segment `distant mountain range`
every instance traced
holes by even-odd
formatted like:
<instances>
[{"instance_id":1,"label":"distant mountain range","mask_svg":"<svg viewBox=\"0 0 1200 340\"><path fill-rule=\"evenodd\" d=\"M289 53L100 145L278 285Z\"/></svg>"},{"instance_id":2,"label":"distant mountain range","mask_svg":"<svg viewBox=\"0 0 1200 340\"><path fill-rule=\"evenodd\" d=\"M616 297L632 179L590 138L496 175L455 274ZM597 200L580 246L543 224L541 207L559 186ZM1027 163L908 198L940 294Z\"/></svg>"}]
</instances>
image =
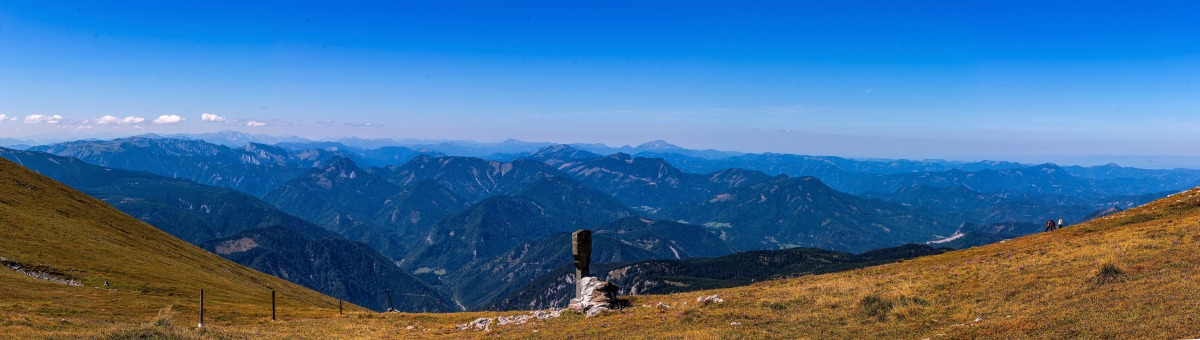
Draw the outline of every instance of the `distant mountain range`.
<instances>
[{"instance_id":1,"label":"distant mountain range","mask_svg":"<svg viewBox=\"0 0 1200 340\"><path fill-rule=\"evenodd\" d=\"M580 182L612 195L624 203L650 213L707 198L720 192L734 187L769 181L772 177L760 172L737 169L728 169L705 175L686 173L676 168L661 158L632 157L622 152L603 157L572 160L558 163L558 169L570 175Z\"/></svg>"},{"instance_id":2,"label":"distant mountain range","mask_svg":"<svg viewBox=\"0 0 1200 340\"><path fill-rule=\"evenodd\" d=\"M814 177L780 178L773 181L733 189L704 200L664 212L666 216L710 227L732 246L740 250L771 249L798 247L811 247L853 252L858 252L927 240L936 235L948 233L951 228L934 218L901 206L875 200L865 199L833 190Z\"/></svg>"},{"instance_id":3,"label":"distant mountain range","mask_svg":"<svg viewBox=\"0 0 1200 340\"><path fill-rule=\"evenodd\" d=\"M1200 183L1200 170L1139 170L1117 166L1073 167L996 162L861 160L819 156L725 153L709 150L688 150L659 140L634 147L611 148L584 144L560 145L514 141L482 143L346 139L330 142L222 133L181 138L145 136L104 141L74 141L3 153L182 238L238 262L373 309L385 308L378 287L414 297L396 307L415 311L539 304L548 284L563 286L562 281L539 282L569 263L568 233L579 228L595 230L595 263L710 258L748 251L818 248L845 253L860 253L912 243L960 248L980 245L1036 232L1041 220L1063 218L1072 224L1104 213L1132 207ZM641 291L665 288L629 281ZM688 286L718 287L702 283L711 278L698 278ZM721 279L722 284L745 284L745 280ZM630 278L670 275L669 271Z\"/></svg>"},{"instance_id":4,"label":"distant mountain range","mask_svg":"<svg viewBox=\"0 0 1200 340\"><path fill-rule=\"evenodd\" d=\"M234 148L193 140L163 139L136 137L106 141L78 141L35 147L30 150L77 158L93 164L115 168L150 172L166 177L187 179L198 183L234 189L260 196L301 173L306 167L293 159L281 148L259 144L248 144L241 148Z\"/></svg>"},{"instance_id":5,"label":"distant mountain range","mask_svg":"<svg viewBox=\"0 0 1200 340\"><path fill-rule=\"evenodd\" d=\"M985 224L1002 223L1014 221L1034 222L1062 218L1068 223L1074 224L1091 219L1091 215L1100 211L1111 209L1124 210L1168 195L1174 191L1167 191L1137 195L1093 196L1012 192L981 193L961 184L947 187L937 187L921 186L904 188L891 193L863 193L861 197L874 198L906 206L936 217L940 220Z\"/></svg>"},{"instance_id":6,"label":"distant mountain range","mask_svg":"<svg viewBox=\"0 0 1200 340\"><path fill-rule=\"evenodd\" d=\"M451 156L441 157L433 157L421 155L401 165L384 167L375 170L378 176L399 186L407 186L423 181L432 181L449 189L458 196L469 202L476 202L492 196L516 193L532 183L559 174L553 168L537 161L522 159L506 162L484 160L479 158Z\"/></svg>"},{"instance_id":7,"label":"distant mountain range","mask_svg":"<svg viewBox=\"0 0 1200 340\"><path fill-rule=\"evenodd\" d=\"M359 168L354 162L346 158L336 158L323 166L310 169L306 174L291 180L267 195L263 198L283 210L352 239L367 243L390 257L397 258L406 254L408 241L450 214L466 208L466 202L435 182L423 182L407 187L402 187L382 179L373 172Z\"/></svg>"},{"instance_id":8,"label":"distant mountain range","mask_svg":"<svg viewBox=\"0 0 1200 340\"><path fill-rule=\"evenodd\" d=\"M424 234L420 246L410 251L404 259L404 266L415 270L454 273L469 262L481 260L489 260L523 244L552 234L589 228L609 221L635 216L634 212L608 196L562 177L550 177L534 183L526 189L512 196L504 195L488 198L459 213L450 216L434 225Z\"/></svg>"}]
</instances>

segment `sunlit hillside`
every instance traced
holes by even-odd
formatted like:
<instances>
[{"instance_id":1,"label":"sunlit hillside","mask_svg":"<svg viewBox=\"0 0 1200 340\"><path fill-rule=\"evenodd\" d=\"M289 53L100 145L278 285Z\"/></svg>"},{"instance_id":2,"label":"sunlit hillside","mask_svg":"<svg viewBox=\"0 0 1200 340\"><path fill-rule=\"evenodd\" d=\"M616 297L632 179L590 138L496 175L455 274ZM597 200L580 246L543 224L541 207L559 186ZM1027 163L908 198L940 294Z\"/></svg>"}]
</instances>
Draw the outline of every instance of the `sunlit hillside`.
<instances>
[{"instance_id":1,"label":"sunlit hillside","mask_svg":"<svg viewBox=\"0 0 1200 340\"><path fill-rule=\"evenodd\" d=\"M207 323L213 328L267 322L270 318L271 289L275 289L278 300L278 317L282 320L337 315L339 301L281 279L251 270L200 249L124 214L104 203L0 158L0 258L0 336L101 335L133 330L162 316L178 325L195 326L198 321L198 291L205 288ZM346 310L363 310L356 306L344 304Z\"/></svg>"},{"instance_id":2,"label":"sunlit hillside","mask_svg":"<svg viewBox=\"0 0 1200 340\"><path fill-rule=\"evenodd\" d=\"M981 338L1187 338L1200 334L1200 188L1183 192L1140 207L1084 224L985 246L853 271L768 282L744 287L661 296L634 296L628 309L589 318L576 313L521 324L491 325L489 330L455 330L456 326L481 317L528 315L524 312L420 314L354 312L338 317L334 300L221 260L127 217L101 203L1 160L2 186L0 256L75 278L83 287L68 286L28 277L8 269L0 270L0 334L107 336L159 332L187 337L369 338L452 337L547 337L605 338L648 337L719 338L754 337L785 338ZM195 329L194 290L210 286L212 324L202 332ZM281 321L267 322L267 285L282 293ZM700 303L697 297L717 295L725 302ZM155 316L165 306L173 306L174 316ZM106 279L113 284L107 289L98 287Z\"/></svg>"}]
</instances>

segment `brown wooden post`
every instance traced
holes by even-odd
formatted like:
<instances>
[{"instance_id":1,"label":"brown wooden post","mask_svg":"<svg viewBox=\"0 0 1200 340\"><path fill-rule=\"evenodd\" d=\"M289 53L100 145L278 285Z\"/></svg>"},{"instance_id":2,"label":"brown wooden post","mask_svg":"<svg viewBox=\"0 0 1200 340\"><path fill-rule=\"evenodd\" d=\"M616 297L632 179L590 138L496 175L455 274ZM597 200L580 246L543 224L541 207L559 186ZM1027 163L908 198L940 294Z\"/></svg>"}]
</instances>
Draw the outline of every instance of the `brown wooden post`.
<instances>
[{"instance_id":1,"label":"brown wooden post","mask_svg":"<svg viewBox=\"0 0 1200 340\"><path fill-rule=\"evenodd\" d=\"M339 315L343 315L343 301L341 300L339 300Z\"/></svg>"},{"instance_id":2,"label":"brown wooden post","mask_svg":"<svg viewBox=\"0 0 1200 340\"><path fill-rule=\"evenodd\" d=\"M392 294L390 292L390 288L386 289L388 301L388 312L392 312L395 311L392 298Z\"/></svg>"},{"instance_id":3,"label":"brown wooden post","mask_svg":"<svg viewBox=\"0 0 1200 340\"><path fill-rule=\"evenodd\" d=\"M204 289L200 289L200 293L199 316L199 322L198 327L203 329L204 325Z\"/></svg>"},{"instance_id":4,"label":"brown wooden post","mask_svg":"<svg viewBox=\"0 0 1200 340\"><path fill-rule=\"evenodd\" d=\"M271 319L272 321L276 321L276 292L272 288L271 293L271 303L272 301L271 312L272 310Z\"/></svg>"},{"instance_id":5,"label":"brown wooden post","mask_svg":"<svg viewBox=\"0 0 1200 340\"><path fill-rule=\"evenodd\" d=\"M591 231L581 229L572 233L572 252L574 264L576 268L576 298L580 298L582 293L582 279L586 276L590 275L590 257L592 249L591 235Z\"/></svg>"}]
</instances>

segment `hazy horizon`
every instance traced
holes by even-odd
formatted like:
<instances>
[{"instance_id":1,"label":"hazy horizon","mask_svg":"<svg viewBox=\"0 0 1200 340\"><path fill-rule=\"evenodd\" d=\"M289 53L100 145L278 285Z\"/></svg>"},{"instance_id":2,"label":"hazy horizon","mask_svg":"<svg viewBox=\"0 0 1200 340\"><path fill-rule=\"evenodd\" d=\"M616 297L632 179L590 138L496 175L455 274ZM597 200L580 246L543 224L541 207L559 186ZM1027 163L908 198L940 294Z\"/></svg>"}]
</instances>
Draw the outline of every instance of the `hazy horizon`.
<instances>
[{"instance_id":1,"label":"hazy horizon","mask_svg":"<svg viewBox=\"0 0 1200 340\"><path fill-rule=\"evenodd\" d=\"M772 153L839 157L855 159L901 159L923 161L939 160L959 162L1003 161L1031 164L1052 163L1063 166L1093 166L1115 164L1126 167L1153 169L1174 169L1179 168L1200 169L1200 156L1154 155L1122 155L1116 154L1102 155L1045 155L1039 156L1001 155L991 158L919 157L887 157L881 156L814 153L803 153L764 151L752 151L693 147L662 139L650 140L633 143L618 144L584 141L562 141L524 140L516 138L508 138L496 140L448 139L428 139L406 138L400 137L372 138L376 140L391 140L399 145L410 144L405 142L425 141L433 143L446 142L457 142L487 144L495 144L509 140L530 143L569 144L601 144L614 149L629 147L637 147L645 143L663 141L689 150L711 150L751 154ZM33 146L88 139L106 140L142 136L153 133L97 136L87 138L56 138L38 139L0 138L0 147L19 142ZM307 137L283 134L279 135L262 134L231 130L222 130L208 133L244 133L253 136L283 139L290 138L299 138L319 142L335 142L347 138L362 138L357 136L339 136ZM154 134L167 137L179 135L193 138L207 133L195 134Z\"/></svg>"}]
</instances>

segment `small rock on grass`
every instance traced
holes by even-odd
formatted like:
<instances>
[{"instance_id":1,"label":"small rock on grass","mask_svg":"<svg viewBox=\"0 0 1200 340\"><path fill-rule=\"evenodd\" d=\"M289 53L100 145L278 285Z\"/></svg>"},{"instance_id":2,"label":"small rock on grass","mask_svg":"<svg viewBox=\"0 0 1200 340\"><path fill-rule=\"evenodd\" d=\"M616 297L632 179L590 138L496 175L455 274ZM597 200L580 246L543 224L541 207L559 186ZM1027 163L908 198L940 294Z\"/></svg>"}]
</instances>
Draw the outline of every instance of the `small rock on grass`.
<instances>
[{"instance_id":1,"label":"small rock on grass","mask_svg":"<svg viewBox=\"0 0 1200 340\"><path fill-rule=\"evenodd\" d=\"M707 305L707 304L714 303L722 303L725 301L718 296L720 295L712 295L710 296L702 296L697 298L696 301L698 302L702 302Z\"/></svg>"}]
</instances>

